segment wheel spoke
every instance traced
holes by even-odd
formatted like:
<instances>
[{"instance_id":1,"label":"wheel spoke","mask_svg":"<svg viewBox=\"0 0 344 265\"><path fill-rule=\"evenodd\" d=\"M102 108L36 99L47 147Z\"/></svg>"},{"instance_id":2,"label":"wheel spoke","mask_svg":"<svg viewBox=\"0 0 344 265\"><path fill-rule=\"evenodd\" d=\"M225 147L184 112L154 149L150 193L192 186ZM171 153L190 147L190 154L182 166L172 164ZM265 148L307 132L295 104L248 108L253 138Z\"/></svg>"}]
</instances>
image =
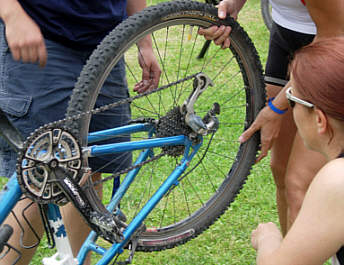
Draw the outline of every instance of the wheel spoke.
<instances>
[{"instance_id":1,"label":"wheel spoke","mask_svg":"<svg viewBox=\"0 0 344 265\"><path fill-rule=\"evenodd\" d=\"M77 87L95 102L100 90L114 68L121 58L125 57L125 67L130 109L130 114L125 124L132 120L145 117L155 119L149 132L135 132L130 135L130 141L168 137L178 135L184 135L195 145L200 143L200 148L192 159L186 163L187 167L175 184L151 212L143 223L151 229L140 235L138 250L154 250L172 247L184 242L200 233L222 214L227 205L222 202L232 201L244 182L255 159L257 144L256 140L243 144L238 143L238 138L264 104L264 86L261 76L261 67L255 50L245 32L230 18L223 20L216 20L216 8L210 12L202 3L190 1L165 3L156 8L142 15L131 17L117 28L108 39L107 45L111 46L106 49L100 45L89 63L89 72L85 72ZM131 151L132 161L128 166L124 161L124 157L118 155L99 157L105 161L91 171L100 173L111 166L122 173L121 181L132 181L119 203L120 209L127 217L129 223L175 169L179 170L187 157L184 157L185 146L166 146L153 148L145 159L140 150ZM181 108L190 98L196 84L191 79L182 80L201 71L211 79L215 86L208 87L194 100L192 122L198 122L206 116L217 102L220 106L220 114L216 115L217 119L211 118L216 125L214 131L204 135L196 135L185 122L185 115ZM151 38L153 52L159 64L161 72L159 87L167 87L156 92L152 91L141 97L131 89L141 80L142 74L141 67L150 65L144 58L144 51L139 49L137 43L147 36ZM202 59L197 58L205 44L205 39L197 34L199 28L205 28L225 22L232 27L230 49L223 49L211 43ZM70 103L77 109L80 104L88 105L89 101L85 99L75 100ZM77 130L83 131L88 130L88 122L81 122L75 126ZM121 120L120 111L113 111L113 120ZM122 135L113 139L119 142L124 141L126 136ZM134 163L139 158L145 160L135 168ZM110 201L109 195L105 193L104 201ZM100 71L96 66L107 63ZM140 67L137 56L142 58ZM111 180L111 174L103 179ZM104 186L112 186L104 182ZM112 94L118 94L115 89ZM177 83L177 79L184 82ZM113 97L114 102L119 99ZM158 158L158 154L165 155Z\"/></svg>"}]
</instances>

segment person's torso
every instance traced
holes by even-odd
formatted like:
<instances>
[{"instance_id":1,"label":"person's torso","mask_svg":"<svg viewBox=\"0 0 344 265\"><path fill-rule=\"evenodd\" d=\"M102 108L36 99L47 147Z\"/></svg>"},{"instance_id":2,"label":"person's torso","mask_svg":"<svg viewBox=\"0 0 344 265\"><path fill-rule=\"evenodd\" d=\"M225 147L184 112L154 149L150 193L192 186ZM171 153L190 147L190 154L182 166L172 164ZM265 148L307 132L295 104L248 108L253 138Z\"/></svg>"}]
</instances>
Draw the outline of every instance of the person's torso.
<instances>
[{"instance_id":1,"label":"person's torso","mask_svg":"<svg viewBox=\"0 0 344 265\"><path fill-rule=\"evenodd\" d=\"M117 25L127 16L126 11L126 0L97 0L95 1L89 0L18 0L24 9L39 26L45 38L47 38L75 48L93 48Z\"/></svg>"},{"instance_id":2,"label":"person's torso","mask_svg":"<svg viewBox=\"0 0 344 265\"><path fill-rule=\"evenodd\" d=\"M272 8L272 17L275 23L285 28L295 31L308 34L316 34L316 27L308 12L307 8L302 0L269 0Z\"/></svg>"}]
</instances>

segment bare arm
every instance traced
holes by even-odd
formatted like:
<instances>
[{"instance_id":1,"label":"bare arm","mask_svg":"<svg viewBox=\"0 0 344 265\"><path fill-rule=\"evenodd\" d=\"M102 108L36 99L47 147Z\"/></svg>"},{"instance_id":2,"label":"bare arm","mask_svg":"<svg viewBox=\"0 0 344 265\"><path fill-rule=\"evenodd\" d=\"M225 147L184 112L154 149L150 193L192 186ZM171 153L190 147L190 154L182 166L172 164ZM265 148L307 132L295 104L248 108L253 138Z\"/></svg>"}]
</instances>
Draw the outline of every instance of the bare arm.
<instances>
[{"instance_id":1,"label":"bare arm","mask_svg":"<svg viewBox=\"0 0 344 265\"><path fill-rule=\"evenodd\" d=\"M152 41L150 35L148 35L138 42L138 47L139 53L138 55L139 63L142 69L142 80L136 84L134 90L140 93L150 89L158 87L161 71L160 67L153 52L152 45ZM146 0L127 0L127 12L129 16L134 14L140 11L146 7Z\"/></svg>"},{"instance_id":2,"label":"bare arm","mask_svg":"<svg viewBox=\"0 0 344 265\"><path fill-rule=\"evenodd\" d=\"M146 0L127 0L127 14L130 16L140 11L146 7Z\"/></svg>"},{"instance_id":3,"label":"bare arm","mask_svg":"<svg viewBox=\"0 0 344 265\"><path fill-rule=\"evenodd\" d=\"M238 15L238 14L246 2L248 0L223 0L219 3L218 8L218 14L219 18L223 19L225 18L227 14L229 14L235 19L237 19Z\"/></svg>"},{"instance_id":4,"label":"bare arm","mask_svg":"<svg viewBox=\"0 0 344 265\"><path fill-rule=\"evenodd\" d=\"M320 38L337 36L344 35L344 1L340 0L306 0L306 5L311 16L316 25L317 29L317 34L316 39Z\"/></svg>"},{"instance_id":5,"label":"bare arm","mask_svg":"<svg viewBox=\"0 0 344 265\"><path fill-rule=\"evenodd\" d=\"M47 55L43 36L38 26L26 13L18 2L17 0L0 0L0 17L4 22L6 26L6 38L13 57L16 60L21 60L24 62L29 62L34 63L38 62L40 66L46 65Z\"/></svg>"},{"instance_id":6,"label":"bare arm","mask_svg":"<svg viewBox=\"0 0 344 265\"><path fill-rule=\"evenodd\" d=\"M310 186L298 216L291 228L283 240L278 241L278 232L274 226L270 224L263 224L254 231L252 235L252 241L253 245L257 250L257 265L270 265L274 264L285 265L321 265L329 258L336 253L339 248L344 245L344 225L343 221L344 215L344 194L342 172L344 165L343 159L337 159L327 164L324 168L320 170Z\"/></svg>"},{"instance_id":7,"label":"bare arm","mask_svg":"<svg viewBox=\"0 0 344 265\"><path fill-rule=\"evenodd\" d=\"M271 110L270 106L265 106L260 112L250 127L242 133L238 140L243 143L250 139L254 133L260 130L261 143L261 147L259 155L255 161L258 162L268 155L268 152L271 148L275 140L278 136L281 128L281 124L283 120L283 115L278 114ZM289 81L282 90L278 93L273 101L273 105L280 110L284 110L288 108L288 102L286 98L285 93L286 89L290 86Z\"/></svg>"}]
</instances>

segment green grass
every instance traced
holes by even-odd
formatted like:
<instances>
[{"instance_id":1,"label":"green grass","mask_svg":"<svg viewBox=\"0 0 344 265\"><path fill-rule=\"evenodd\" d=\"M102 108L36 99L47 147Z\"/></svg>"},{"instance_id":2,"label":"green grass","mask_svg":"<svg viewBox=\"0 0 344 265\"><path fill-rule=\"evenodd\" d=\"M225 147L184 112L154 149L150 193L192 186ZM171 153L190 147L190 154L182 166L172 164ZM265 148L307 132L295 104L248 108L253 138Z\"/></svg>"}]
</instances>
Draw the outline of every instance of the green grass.
<instances>
[{"instance_id":1,"label":"green grass","mask_svg":"<svg viewBox=\"0 0 344 265\"><path fill-rule=\"evenodd\" d=\"M248 265L255 264L255 253L250 244L250 235L252 230L256 227L258 223L270 221L278 222L275 200L275 190L269 166L269 159L265 158L262 162L254 166L247 182L235 201L223 216L205 232L195 239L181 246L160 252L145 253L137 252L134 257L133 264L201 264L213 264ZM269 34L263 23L260 13L260 0L250 0L246 5L239 15L239 22L248 33L257 49L263 66L265 64L268 47ZM35 265L40 264L42 257L52 255L54 251L47 248L47 243L44 239L35 256L31 264ZM148 0L148 4L152 4L164 1L152 0ZM174 63L172 59L170 63ZM124 255L128 255L125 251Z\"/></svg>"},{"instance_id":2,"label":"green grass","mask_svg":"<svg viewBox=\"0 0 344 265\"><path fill-rule=\"evenodd\" d=\"M267 159L254 167L246 184L237 198L230 208L219 220L200 236L184 245L166 251L149 253L144 253L136 252L134 259L133 264L230 264L234 265L255 264L255 252L250 245L250 234L259 222L272 221L277 222L277 218L274 195L275 191ZM265 27L261 18L258 0L250 0L240 14L239 21L253 41L259 53L263 66L265 63L268 45L268 32ZM46 242L44 239L31 264L35 265L40 263L43 256L51 255L55 252L47 248ZM152 0L148 0L148 4L159 2Z\"/></svg>"},{"instance_id":3,"label":"green grass","mask_svg":"<svg viewBox=\"0 0 344 265\"><path fill-rule=\"evenodd\" d=\"M176 248L160 252L148 253L136 253L133 264L219 264L244 265L255 264L255 253L250 244L250 234L257 224L261 222L271 221L278 222L275 200L275 188L269 167L268 157L259 164L254 167L248 180L241 192L227 212L214 224L206 231L198 237L187 243ZM245 7L239 15L239 21L244 28L248 33L255 45L260 55L262 64L265 64L267 54L269 34L263 23L260 13L260 1L255 0L253 1L248 1Z\"/></svg>"}]
</instances>

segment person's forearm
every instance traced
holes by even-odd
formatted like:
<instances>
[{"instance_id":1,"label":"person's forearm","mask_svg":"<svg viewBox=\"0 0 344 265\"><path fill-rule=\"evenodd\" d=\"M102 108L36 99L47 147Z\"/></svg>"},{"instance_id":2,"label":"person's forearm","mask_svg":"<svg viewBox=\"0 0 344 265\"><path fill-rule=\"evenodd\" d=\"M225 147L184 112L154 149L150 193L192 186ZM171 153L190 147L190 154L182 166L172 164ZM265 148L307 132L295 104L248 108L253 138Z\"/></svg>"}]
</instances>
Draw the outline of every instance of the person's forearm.
<instances>
[{"instance_id":1,"label":"person's forearm","mask_svg":"<svg viewBox=\"0 0 344 265\"><path fill-rule=\"evenodd\" d=\"M244 5L247 1L248 0L237 0L237 2L239 10L241 10Z\"/></svg>"},{"instance_id":2,"label":"person's forearm","mask_svg":"<svg viewBox=\"0 0 344 265\"><path fill-rule=\"evenodd\" d=\"M47 54L44 39L39 27L36 23L25 11L17 0L0 0L0 17L6 26L5 36L11 53L14 60L23 62L24 63L34 63L38 62L41 67L45 66L47 59Z\"/></svg>"},{"instance_id":3,"label":"person's forearm","mask_svg":"<svg viewBox=\"0 0 344 265\"><path fill-rule=\"evenodd\" d=\"M273 105L277 108L281 110L287 109L289 107L287 98L285 93L287 88L291 85L289 81L284 87L276 96L273 101Z\"/></svg>"},{"instance_id":4,"label":"person's forearm","mask_svg":"<svg viewBox=\"0 0 344 265\"><path fill-rule=\"evenodd\" d=\"M226 18L228 12L228 14L232 17L237 20L238 14L246 2L248 0L221 0L218 6L218 14L219 18L224 19Z\"/></svg>"},{"instance_id":5,"label":"person's forearm","mask_svg":"<svg viewBox=\"0 0 344 265\"><path fill-rule=\"evenodd\" d=\"M130 16L142 10L146 7L146 0L127 0L127 12L128 16ZM152 46L152 42L150 36L151 35L148 35L146 36L138 42L138 46L139 45L141 49L146 48L151 48Z\"/></svg>"},{"instance_id":6,"label":"person's forearm","mask_svg":"<svg viewBox=\"0 0 344 265\"><path fill-rule=\"evenodd\" d=\"M142 10L146 7L146 0L127 0L127 8L126 8L128 16L130 16Z\"/></svg>"},{"instance_id":7,"label":"person's forearm","mask_svg":"<svg viewBox=\"0 0 344 265\"><path fill-rule=\"evenodd\" d=\"M24 11L21 6L18 2L17 0L0 0L0 18L6 23L7 20L11 18L12 15L17 13L18 12Z\"/></svg>"},{"instance_id":8,"label":"person's forearm","mask_svg":"<svg viewBox=\"0 0 344 265\"><path fill-rule=\"evenodd\" d=\"M306 5L312 18L316 25L317 29L317 34L316 39L328 37L332 37L344 35L344 0L306 0Z\"/></svg>"}]
</instances>

